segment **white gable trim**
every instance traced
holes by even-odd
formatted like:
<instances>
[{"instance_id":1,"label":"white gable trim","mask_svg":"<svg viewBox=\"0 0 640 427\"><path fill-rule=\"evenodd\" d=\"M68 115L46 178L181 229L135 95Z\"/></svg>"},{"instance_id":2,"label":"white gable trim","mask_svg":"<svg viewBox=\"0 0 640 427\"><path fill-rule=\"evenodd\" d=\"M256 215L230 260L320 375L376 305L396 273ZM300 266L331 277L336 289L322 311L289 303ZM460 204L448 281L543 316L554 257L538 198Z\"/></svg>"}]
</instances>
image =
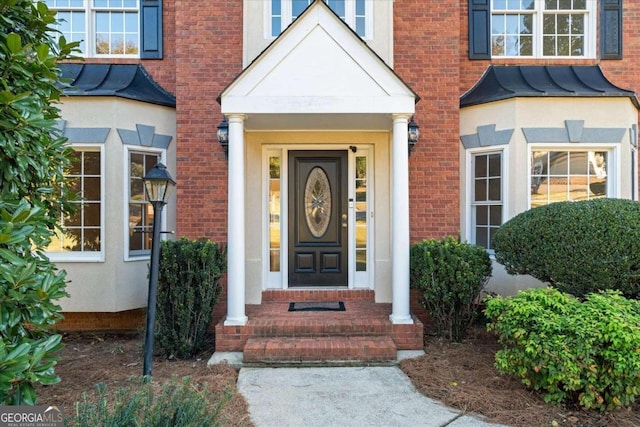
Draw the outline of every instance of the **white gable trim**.
<instances>
[{"instance_id":1,"label":"white gable trim","mask_svg":"<svg viewBox=\"0 0 640 427\"><path fill-rule=\"evenodd\" d=\"M327 114L363 113L368 114L413 114L415 110L416 94L341 20L322 2L315 2L254 61L238 77L221 95L222 114L242 113L247 114L296 114L300 113Z\"/></svg>"}]
</instances>

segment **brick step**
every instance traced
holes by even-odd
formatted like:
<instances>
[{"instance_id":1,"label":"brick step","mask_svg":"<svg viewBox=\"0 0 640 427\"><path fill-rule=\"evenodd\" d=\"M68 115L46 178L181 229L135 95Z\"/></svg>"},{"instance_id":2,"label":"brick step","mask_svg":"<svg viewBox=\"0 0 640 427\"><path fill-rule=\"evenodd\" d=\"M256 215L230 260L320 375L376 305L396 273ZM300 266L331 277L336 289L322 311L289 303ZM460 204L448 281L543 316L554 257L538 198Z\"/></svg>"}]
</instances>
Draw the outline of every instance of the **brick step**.
<instances>
[{"instance_id":1,"label":"brick step","mask_svg":"<svg viewBox=\"0 0 640 427\"><path fill-rule=\"evenodd\" d=\"M289 289L285 290L267 290L262 292L262 302L301 302L324 301L367 301L374 302L375 298L375 294L373 290L365 289L311 290L294 290Z\"/></svg>"},{"instance_id":2,"label":"brick step","mask_svg":"<svg viewBox=\"0 0 640 427\"><path fill-rule=\"evenodd\" d=\"M332 336L330 337L304 337L300 338L288 337L250 338L244 347L243 358L243 363L273 363L312 362L316 363L345 361L354 362L358 361L369 362L391 362L397 359L397 349L392 339L388 336L368 336L364 337L344 336Z\"/></svg>"},{"instance_id":3,"label":"brick step","mask_svg":"<svg viewBox=\"0 0 640 427\"><path fill-rule=\"evenodd\" d=\"M249 321L249 325L251 329L251 335L255 337L304 337L313 336L317 337L324 336L371 336L388 335L392 332L393 326L388 318L326 318L328 319L315 318L303 319L286 318L284 319L258 319Z\"/></svg>"}]
</instances>

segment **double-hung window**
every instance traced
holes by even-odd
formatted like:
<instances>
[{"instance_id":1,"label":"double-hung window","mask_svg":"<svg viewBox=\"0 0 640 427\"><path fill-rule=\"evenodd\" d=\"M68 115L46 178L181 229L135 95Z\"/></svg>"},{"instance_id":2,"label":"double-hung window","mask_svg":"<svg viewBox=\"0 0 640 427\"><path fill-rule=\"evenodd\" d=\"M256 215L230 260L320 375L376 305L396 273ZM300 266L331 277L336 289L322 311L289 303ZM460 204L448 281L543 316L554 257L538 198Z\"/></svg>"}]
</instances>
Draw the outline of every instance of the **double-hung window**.
<instances>
[{"instance_id":1,"label":"double-hung window","mask_svg":"<svg viewBox=\"0 0 640 427\"><path fill-rule=\"evenodd\" d=\"M139 56L140 48L140 29L139 0L43 0L49 8L57 11L57 23L55 27L60 33L55 33L54 37L64 36L67 41L79 41L82 54L86 57L114 56L135 57Z\"/></svg>"},{"instance_id":2,"label":"double-hung window","mask_svg":"<svg viewBox=\"0 0 640 427\"><path fill-rule=\"evenodd\" d=\"M371 38L372 34L371 28L372 0L324 0L332 10L354 30L360 37L367 38ZM271 37L276 37L311 4L314 0L270 0L268 5L270 16L270 33Z\"/></svg>"},{"instance_id":3,"label":"double-hung window","mask_svg":"<svg viewBox=\"0 0 640 427\"><path fill-rule=\"evenodd\" d=\"M596 1L592 0L492 0L491 17L491 57L594 57L596 34L595 28Z\"/></svg>"},{"instance_id":4,"label":"double-hung window","mask_svg":"<svg viewBox=\"0 0 640 427\"><path fill-rule=\"evenodd\" d=\"M471 190L471 241L476 245L488 249L492 249L493 236L502 223L503 213L503 151L472 153L471 168L473 172Z\"/></svg>"},{"instance_id":5,"label":"double-hung window","mask_svg":"<svg viewBox=\"0 0 640 427\"><path fill-rule=\"evenodd\" d=\"M128 182L129 186L128 197L128 221L129 229L128 238L129 256L133 257L140 256L148 256L150 252L151 247L153 220L153 207L148 201L144 186L143 178L157 163L161 161L161 154L157 152L129 151L128 164Z\"/></svg>"},{"instance_id":6,"label":"double-hung window","mask_svg":"<svg viewBox=\"0 0 640 427\"><path fill-rule=\"evenodd\" d=\"M69 261L96 260L101 257L103 246L103 202L104 198L102 154L100 148L88 147L74 147L74 151L70 154L71 166L65 172L65 185L70 194L70 202L74 208L72 212L61 211L59 221L61 228L56 234L47 248L48 254L55 260Z\"/></svg>"}]
</instances>

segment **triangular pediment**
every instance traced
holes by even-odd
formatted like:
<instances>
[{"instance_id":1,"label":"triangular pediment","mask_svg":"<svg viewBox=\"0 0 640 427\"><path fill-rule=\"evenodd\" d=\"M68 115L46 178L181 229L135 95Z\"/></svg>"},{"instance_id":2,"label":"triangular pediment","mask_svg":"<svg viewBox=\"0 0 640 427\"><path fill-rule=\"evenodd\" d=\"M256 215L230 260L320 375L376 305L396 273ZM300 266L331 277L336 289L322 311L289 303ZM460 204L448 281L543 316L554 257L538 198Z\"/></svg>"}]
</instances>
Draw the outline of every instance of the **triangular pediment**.
<instances>
[{"instance_id":1,"label":"triangular pediment","mask_svg":"<svg viewBox=\"0 0 640 427\"><path fill-rule=\"evenodd\" d=\"M223 113L262 114L381 114L412 114L417 96L382 59L378 56L336 15L321 1L316 1L266 49L225 89L220 98Z\"/></svg>"}]
</instances>

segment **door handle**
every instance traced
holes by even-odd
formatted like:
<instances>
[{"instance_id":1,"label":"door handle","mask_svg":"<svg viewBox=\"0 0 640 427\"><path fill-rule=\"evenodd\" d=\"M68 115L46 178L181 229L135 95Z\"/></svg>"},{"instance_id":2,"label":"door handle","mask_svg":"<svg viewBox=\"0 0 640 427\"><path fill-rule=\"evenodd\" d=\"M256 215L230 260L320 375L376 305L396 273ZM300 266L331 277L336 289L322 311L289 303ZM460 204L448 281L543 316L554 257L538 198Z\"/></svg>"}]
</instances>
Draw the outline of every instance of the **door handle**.
<instances>
[{"instance_id":1,"label":"door handle","mask_svg":"<svg viewBox=\"0 0 640 427\"><path fill-rule=\"evenodd\" d=\"M347 214L342 214L341 218L342 220L342 224L341 224L343 228L347 228L348 227L347 220L348 217Z\"/></svg>"}]
</instances>

